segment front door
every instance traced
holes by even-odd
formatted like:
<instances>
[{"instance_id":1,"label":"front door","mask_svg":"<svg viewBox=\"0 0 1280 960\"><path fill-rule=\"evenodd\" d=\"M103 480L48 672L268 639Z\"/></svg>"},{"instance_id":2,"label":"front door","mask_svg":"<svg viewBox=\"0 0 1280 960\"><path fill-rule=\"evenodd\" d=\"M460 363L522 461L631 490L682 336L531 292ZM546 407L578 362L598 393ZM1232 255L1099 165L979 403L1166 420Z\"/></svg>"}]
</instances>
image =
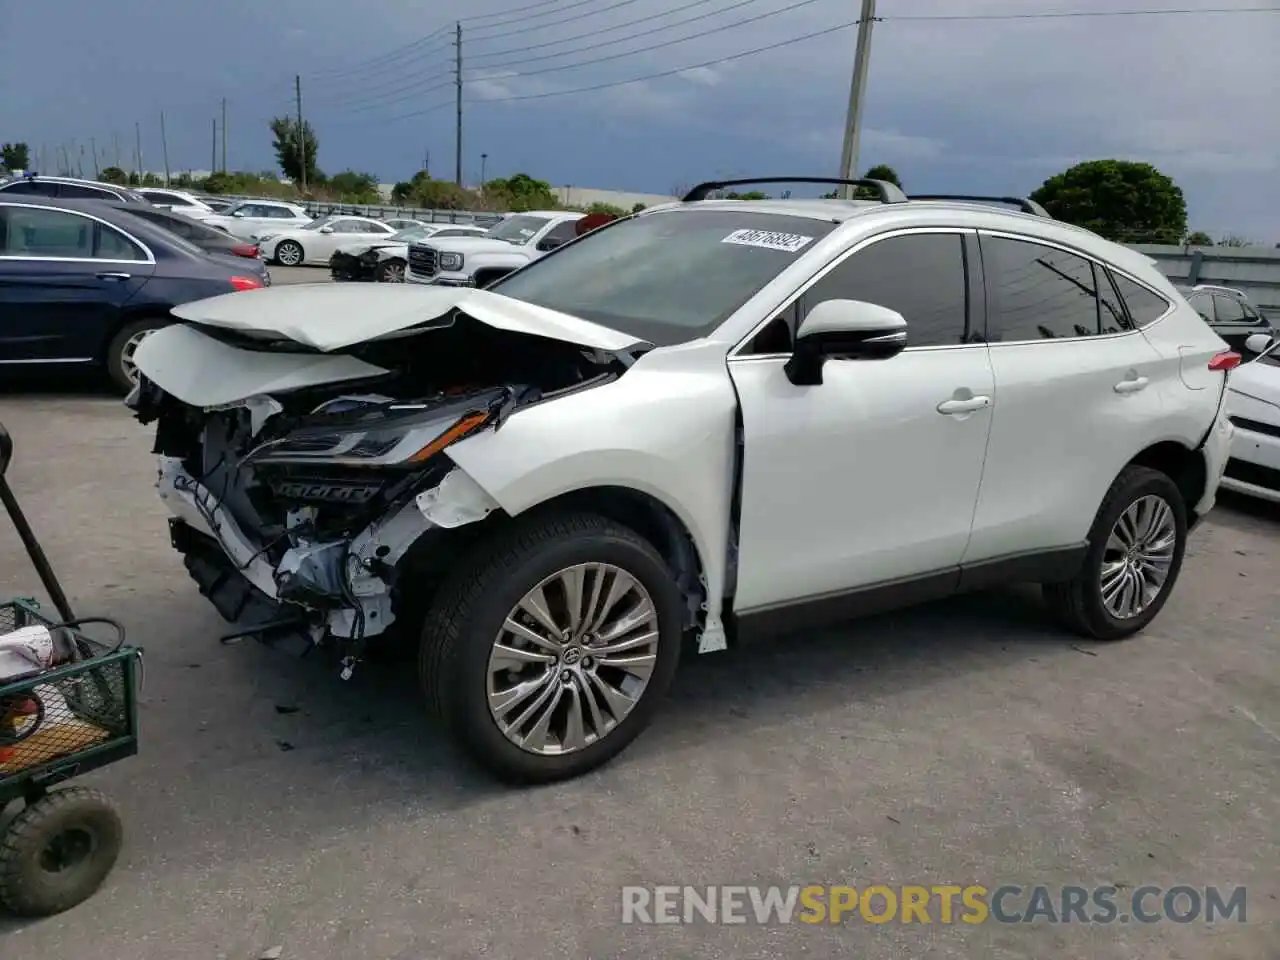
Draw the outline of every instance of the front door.
<instances>
[{"instance_id":1,"label":"front door","mask_svg":"<svg viewBox=\"0 0 1280 960\"><path fill-rule=\"evenodd\" d=\"M827 360L820 386L794 386L783 371L795 320L784 315L728 363L742 409L744 450L739 552L735 609L741 614L956 569L968 543L995 399L992 374L979 308L970 319L965 235L949 231L914 231L874 240L836 264L803 293L794 306L794 318L826 299L856 299L898 310L908 322L908 349L888 360Z\"/></svg>"}]
</instances>

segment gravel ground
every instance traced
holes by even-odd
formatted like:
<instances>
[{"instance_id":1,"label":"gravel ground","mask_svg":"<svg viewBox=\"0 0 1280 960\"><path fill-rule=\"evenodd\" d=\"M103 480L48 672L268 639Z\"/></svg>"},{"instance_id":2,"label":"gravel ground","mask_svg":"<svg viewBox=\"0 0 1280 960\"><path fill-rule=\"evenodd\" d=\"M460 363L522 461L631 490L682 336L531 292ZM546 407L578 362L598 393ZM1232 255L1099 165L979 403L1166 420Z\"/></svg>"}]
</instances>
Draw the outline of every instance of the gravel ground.
<instances>
[{"instance_id":1,"label":"gravel ground","mask_svg":"<svg viewBox=\"0 0 1280 960\"><path fill-rule=\"evenodd\" d=\"M79 611L121 619L148 652L141 755L86 778L118 799L128 835L122 860L98 896L60 918L28 923L0 919L0 956L86 960L254 959L278 947L283 960L573 956L587 958L1088 958L1092 960L1275 960L1280 957L1280 791L1280 642L1277 637L1280 512L1233 499L1198 530L1174 598L1145 635L1111 647L1082 644L1048 627L1034 591L1015 589L965 598L686 663L657 724L611 767L575 782L523 792L496 788L457 759L425 720L410 674L394 665L364 667L348 684L320 656L296 661L256 645L220 646L221 622L184 575L155 496L149 432L129 419L118 401L84 393L0 395L0 416L18 445L11 479ZM909 884L1248 885L1248 923L1125 925L871 925L855 919L841 926L633 926L620 923L622 884L806 884ZM15 536L0 522L0 595L37 588Z\"/></svg>"}]
</instances>

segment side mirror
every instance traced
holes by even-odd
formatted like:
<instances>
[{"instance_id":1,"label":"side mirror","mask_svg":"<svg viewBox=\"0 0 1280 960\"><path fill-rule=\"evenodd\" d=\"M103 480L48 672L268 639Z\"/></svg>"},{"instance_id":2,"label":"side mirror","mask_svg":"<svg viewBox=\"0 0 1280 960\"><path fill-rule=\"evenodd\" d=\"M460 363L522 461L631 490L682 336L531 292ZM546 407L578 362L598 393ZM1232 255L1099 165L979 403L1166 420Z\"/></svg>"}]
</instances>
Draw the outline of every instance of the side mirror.
<instances>
[{"instance_id":1,"label":"side mirror","mask_svg":"<svg viewBox=\"0 0 1280 960\"><path fill-rule=\"evenodd\" d=\"M891 358L901 352L907 345L907 322L901 314L876 304L861 301L834 299L819 303L811 309L800 324L793 353L783 370L794 385L817 385L822 383L822 368L827 358L836 357L852 359L879 360Z\"/></svg>"},{"instance_id":2,"label":"side mirror","mask_svg":"<svg viewBox=\"0 0 1280 960\"><path fill-rule=\"evenodd\" d=\"M238 218L242 218L247 215L242 211L234 211L232 214L233 217Z\"/></svg>"},{"instance_id":3,"label":"side mirror","mask_svg":"<svg viewBox=\"0 0 1280 960\"><path fill-rule=\"evenodd\" d=\"M1267 334L1260 333L1251 335L1247 338L1244 345L1246 350L1255 354L1261 354L1271 346L1274 341L1273 337Z\"/></svg>"},{"instance_id":4,"label":"side mirror","mask_svg":"<svg viewBox=\"0 0 1280 960\"><path fill-rule=\"evenodd\" d=\"M334 232L334 228L331 226L325 226L320 228L319 233L324 234L331 234Z\"/></svg>"}]
</instances>

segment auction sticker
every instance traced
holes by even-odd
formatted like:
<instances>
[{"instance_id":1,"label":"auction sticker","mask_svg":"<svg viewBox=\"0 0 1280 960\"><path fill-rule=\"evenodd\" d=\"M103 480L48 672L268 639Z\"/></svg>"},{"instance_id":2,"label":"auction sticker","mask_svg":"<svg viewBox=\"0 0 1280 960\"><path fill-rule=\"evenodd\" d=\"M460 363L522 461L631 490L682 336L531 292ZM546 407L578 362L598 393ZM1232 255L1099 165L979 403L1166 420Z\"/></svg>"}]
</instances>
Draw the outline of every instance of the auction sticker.
<instances>
[{"instance_id":1,"label":"auction sticker","mask_svg":"<svg viewBox=\"0 0 1280 960\"><path fill-rule=\"evenodd\" d=\"M751 229L740 229L726 236L721 242L762 248L791 253L797 252L813 241L813 237L786 233Z\"/></svg>"}]
</instances>

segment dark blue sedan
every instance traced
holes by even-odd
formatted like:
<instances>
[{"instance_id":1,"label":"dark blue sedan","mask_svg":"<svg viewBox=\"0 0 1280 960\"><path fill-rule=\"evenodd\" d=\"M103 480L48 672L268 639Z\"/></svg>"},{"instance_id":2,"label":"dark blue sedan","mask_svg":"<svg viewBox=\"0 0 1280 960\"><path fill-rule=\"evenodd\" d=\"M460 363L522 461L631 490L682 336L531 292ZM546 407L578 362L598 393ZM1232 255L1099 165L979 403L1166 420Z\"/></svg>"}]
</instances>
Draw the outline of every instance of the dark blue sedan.
<instances>
[{"instance_id":1,"label":"dark blue sedan","mask_svg":"<svg viewBox=\"0 0 1280 960\"><path fill-rule=\"evenodd\" d=\"M265 267L259 261L210 255L169 231L98 202L7 196L0 191L0 369L12 365L80 365L104 369L121 389L128 390L136 376L131 355L146 334L173 321L168 312L176 305L234 291L256 290L270 283Z\"/></svg>"}]
</instances>

